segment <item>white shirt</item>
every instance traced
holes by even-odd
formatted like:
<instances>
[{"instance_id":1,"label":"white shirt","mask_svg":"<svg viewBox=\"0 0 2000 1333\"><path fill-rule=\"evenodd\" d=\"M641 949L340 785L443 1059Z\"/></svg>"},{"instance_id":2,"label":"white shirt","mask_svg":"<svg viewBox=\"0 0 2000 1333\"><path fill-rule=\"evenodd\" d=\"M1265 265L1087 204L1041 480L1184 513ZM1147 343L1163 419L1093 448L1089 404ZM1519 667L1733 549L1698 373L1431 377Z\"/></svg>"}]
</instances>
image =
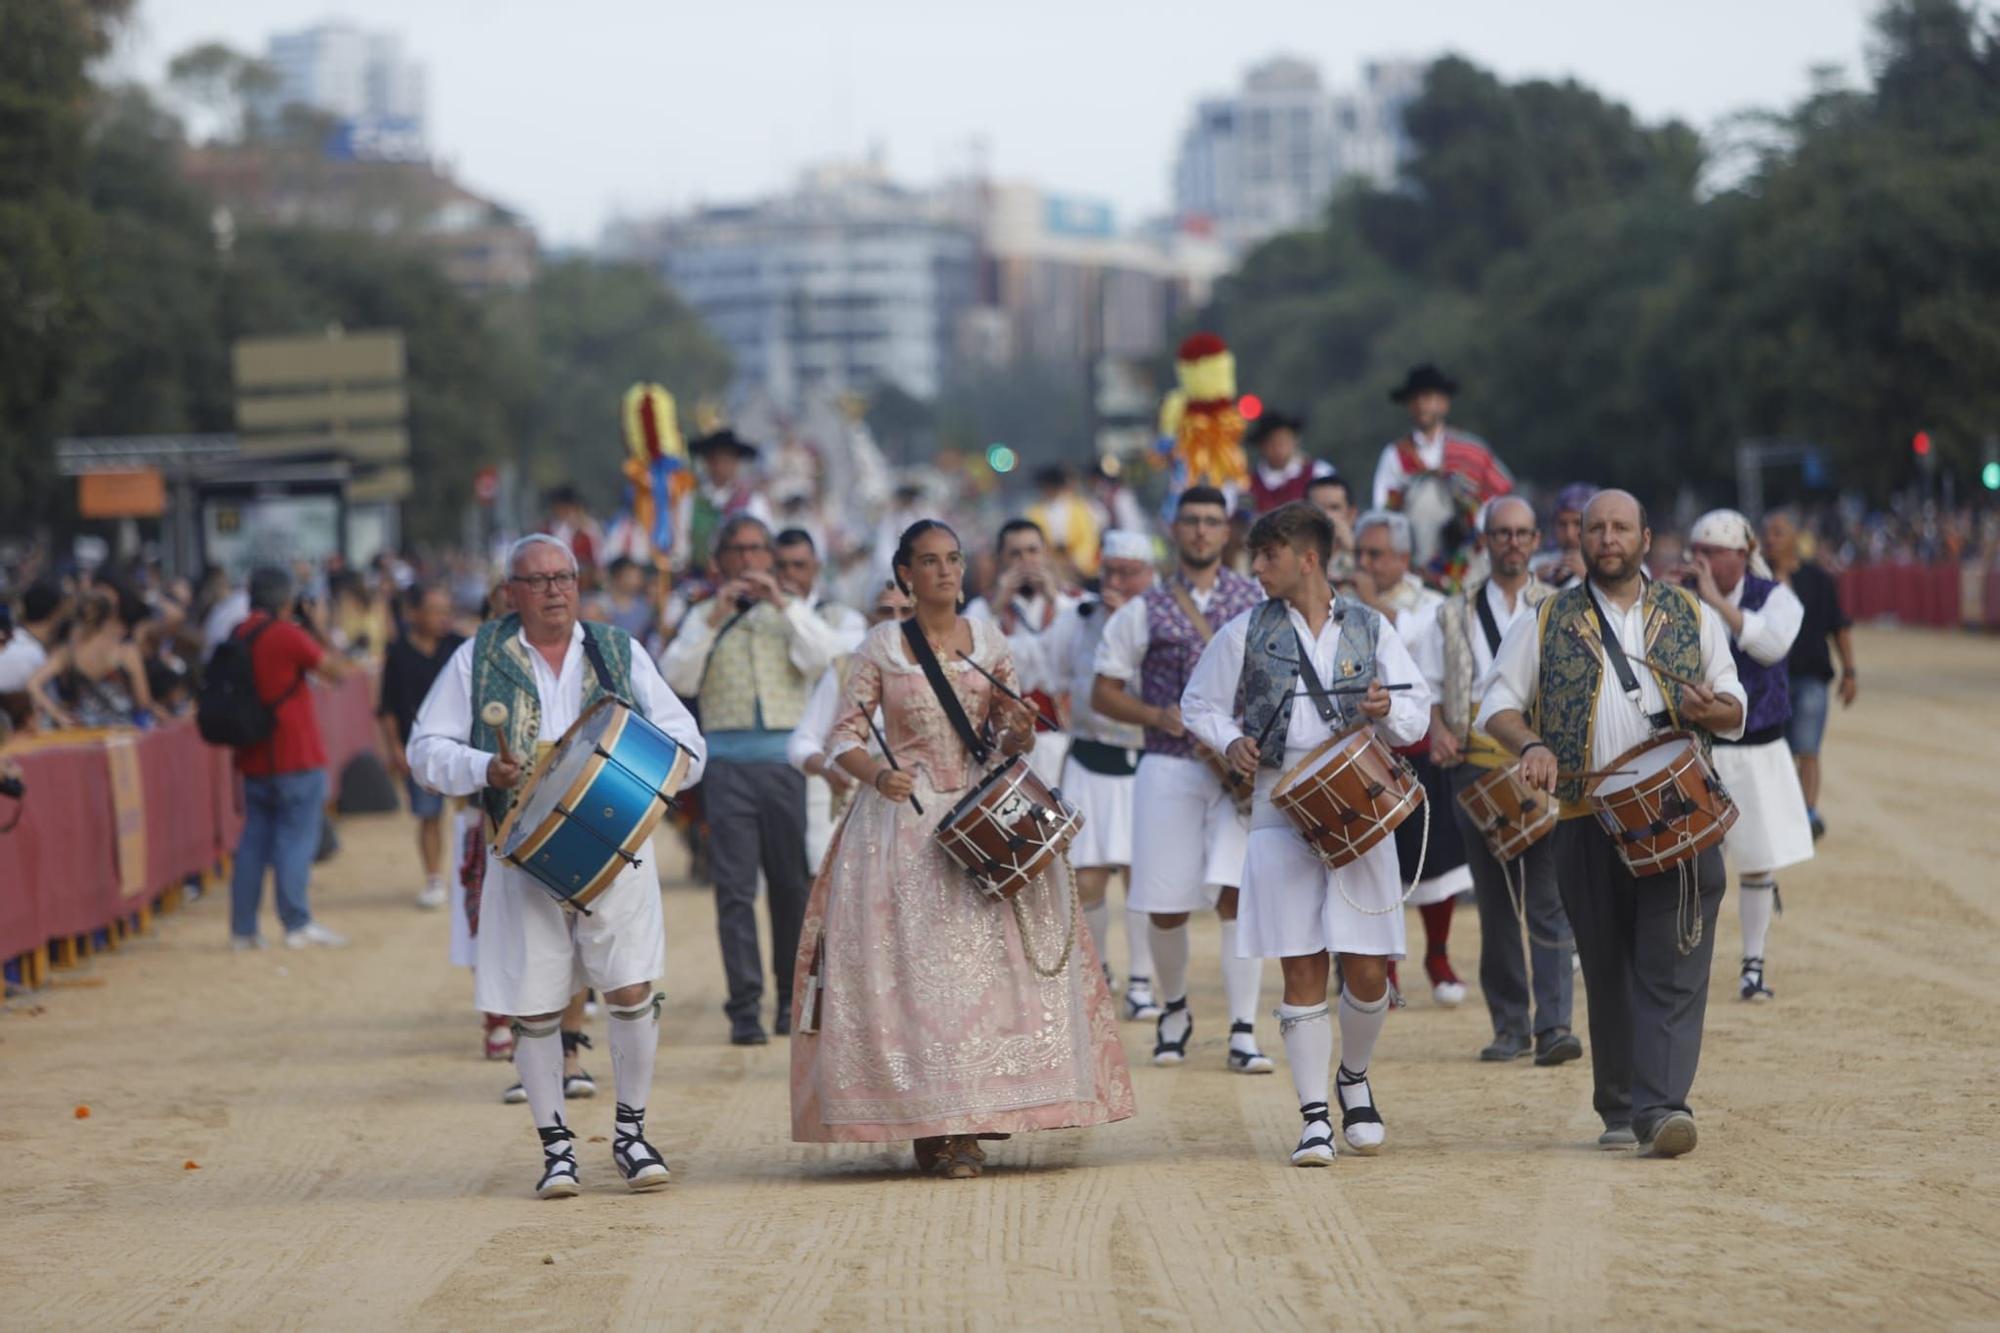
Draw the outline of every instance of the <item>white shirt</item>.
<instances>
[{"instance_id":1,"label":"white shirt","mask_svg":"<svg viewBox=\"0 0 2000 1333\"><path fill-rule=\"evenodd\" d=\"M235 628L248 618L250 607L247 589L240 589L227 595L213 607L204 621L203 634L206 651L211 654L217 646L228 638Z\"/></svg>"},{"instance_id":2,"label":"white shirt","mask_svg":"<svg viewBox=\"0 0 2000 1333\"><path fill-rule=\"evenodd\" d=\"M471 682L476 638L462 643L437 678L419 710L407 748L407 759L419 784L446 795L471 795L486 786L487 769L495 756L468 744L472 728ZM576 625L559 672L552 671L543 655L526 641L525 630L519 637L531 662L541 711L539 741L558 741L582 712L585 673L591 670L583 644L584 630ZM706 765L706 745L693 719L642 651L633 653L630 672L631 701L639 712L683 747L691 758L684 785L694 786Z\"/></svg>"},{"instance_id":3,"label":"white shirt","mask_svg":"<svg viewBox=\"0 0 2000 1333\"><path fill-rule=\"evenodd\" d=\"M1769 594L1762 608L1754 611L1741 609L1744 580L1738 582L1725 599L1742 614L1742 629L1735 637L1736 644L1755 661L1764 666L1774 665L1786 658L1801 628L1804 614L1803 605L1788 586L1779 583Z\"/></svg>"},{"instance_id":4,"label":"white shirt","mask_svg":"<svg viewBox=\"0 0 2000 1333\"><path fill-rule=\"evenodd\" d=\"M25 691L30 680L48 659L47 648L30 631L17 627L9 643L0 649L0 693L17 693Z\"/></svg>"},{"instance_id":5,"label":"white shirt","mask_svg":"<svg viewBox=\"0 0 2000 1333\"><path fill-rule=\"evenodd\" d=\"M1017 629L1006 637L1023 690L1038 690L1054 695L1067 688L1058 665L1049 661L1044 638L1057 619L1080 603L1080 596L1064 592L1052 599L1039 593L1017 596L1014 601ZM998 626L998 618L987 599L981 596L968 604L964 613L968 619L983 619Z\"/></svg>"},{"instance_id":6,"label":"white shirt","mask_svg":"<svg viewBox=\"0 0 2000 1333\"><path fill-rule=\"evenodd\" d=\"M841 691L838 671L828 670L823 672L811 691L799 720L792 732L786 747L786 760L792 766L804 773L807 760L816 755L823 755L827 737L838 715Z\"/></svg>"},{"instance_id":7,"label":"white shirt","mask_svg":"<svg viewBox=\"0 0 2000 1333\"><path fill-rule=\"evenodd\" d=\"M1090 701L1096 672L1095 666L1109 622L1117 616L1099 603L1092 603L1090 615L1082 615L1082 605L1063 612L1045 635L1044 655L1070 695L1071 705L1068 731L1071 735L1126 749L1143 749L1144 735L1142 727L1117 722L1094 711ZM1128 599L1127 606L1142 599Z\"/></svg>"},{"instance_id":8,"label":"white shirt","mask_svg":"<svg viewBox=\"0 0 2000 1333\"><path fill-rule=\"evenodd\" d=\"M1411 474L1404 469L1399 457L1398 442L1392 442L1382 448L1372 486L1372 508L1387 509L1391 493L1403 489ZM1424 470L1436 471L1442 468L1445 454L1445 428L1441 425L1436 431L1427 436L1413 429L1410 436Z\"/></svg>"},{"instance_id":9,"label":"white shirt","mask_svg":"<svg viewBox=\"0 0 2000 1333\"><path fill-rule=\"evenodd\" d=\"M1422 624L1403 634L1412 655L1440 704L1443 700L1444 666L1445 659L1442 620L1433 613ZM1479 619L1476 607L1468 605L1466 615L1474 669L1474 698L1482 695L1495 657ZM1507 604L1506 593L1489 580L1481 589L1503 639L1516 621L1534 614L1524 595L1518 595L1511 609Z\"/></svg>"},{"instance_id":10,"label":"white shirt","mask_svg":"<svg viewBox=\"0 0 2000 1333\"><path fill-rule=\"evenodd\" d=\"M683 697L696 698L720 626L709 623L710 602L692 606L659 660L659 668L667 683ZM834 659L859 643L826 622L804 598L791 597L779 613L790 633L789 660L809 681L818 677Z\"/></svg>"},{"instance_id":11,"label":"white shirt","mask_svg":"<svg viewBox=\"0 0 2000 1333\"><path fill-rule=\"evenodd\" d=\"M1245 735L1235 709L1252 609L1232 618L1205 647L1181 699L1182 716L1188 731L1219 754ZM1392 693L1389 713L1373 725L1392 747L1413 744L1428 732L1432 695L1401 637L1384 623L1377 642L1376 675L1385 685L1407 684L1410 688ZM1298 609L1289 606L1286 613L1301 642L1308 645L1313 668L1323 684L1332 685L1344 676L1339 661L1342 644L1339 620L1329 613L1315 637ZM1284 755L1294 762L1336 734L1308 699L1294 699L1284 740ZM1267 790L1260 777L1260 793ZM1357 607L1347 614L1362 614Z\"/></svg>"},{"instance_id":12,"label":"white shirt","mask_svg":"<svg viewBox=\"0 0 2000 1333\"><path fill-rule=\"evenodd\" d=\"M1145 597L1139 596L1130 599L1114 613L1106 624L1093 666L1093 673L1129 683L1139 679L1150 644L1150 627ZM1198 609L1206 614L1215 597L1218 584L1212 584L1207 590L1188 585L1190 598Z\"/></svg>"},{"instance_id":13,"label":"white shirt","mask_svg":"<svg viewBox=\"0 0 2000 1333\"><path fill-rule=\"evenodd\" d=\"M1654 733L1648 717L1667 708L1657 675L1633 660L1633 669L1641 689L1636 704L1623 690L1604 650L1598 646L1601 674L1595 705L1590 768L1601 769ZM1507 632L1487 680L1482 703L1474 726L1490 735L1492 717L1507 709L1529 714L1536 696L1541 646L1538 615L1519 618ZM1712 608L1700 606L1700 677L1710 692L1735 698L1740 705L1735 727L1713 732L1721 740L1740 738L1748 704L1731 655L1726 627ZM1641 655L1637 647L1645 643L1644 597L1638 597L1624 613L1591 582L1590 591L1599 601L1630 661ZM1595 616L1587 621L1594 634Z\"/></svg>"}]
</instances>

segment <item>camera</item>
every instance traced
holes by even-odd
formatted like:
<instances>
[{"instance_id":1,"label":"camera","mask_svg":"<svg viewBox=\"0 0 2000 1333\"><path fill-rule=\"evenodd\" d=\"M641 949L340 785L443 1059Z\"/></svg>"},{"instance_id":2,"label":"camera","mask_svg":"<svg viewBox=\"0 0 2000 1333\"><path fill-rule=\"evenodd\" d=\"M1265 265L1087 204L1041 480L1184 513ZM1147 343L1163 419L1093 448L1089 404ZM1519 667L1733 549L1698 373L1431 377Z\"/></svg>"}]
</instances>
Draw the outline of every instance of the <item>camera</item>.
<instances>
[{"instance_id":1,"label":"camera","mask_svg":"<svg viewBox=\"0 0 2000 1333\"><path fill-rule=\"evenodd\" d=\"M25 792L25 782L20 777L10 776L0 776L0 796L11 798L17 801L23 799Z\"/></svg>"}]
</instances>

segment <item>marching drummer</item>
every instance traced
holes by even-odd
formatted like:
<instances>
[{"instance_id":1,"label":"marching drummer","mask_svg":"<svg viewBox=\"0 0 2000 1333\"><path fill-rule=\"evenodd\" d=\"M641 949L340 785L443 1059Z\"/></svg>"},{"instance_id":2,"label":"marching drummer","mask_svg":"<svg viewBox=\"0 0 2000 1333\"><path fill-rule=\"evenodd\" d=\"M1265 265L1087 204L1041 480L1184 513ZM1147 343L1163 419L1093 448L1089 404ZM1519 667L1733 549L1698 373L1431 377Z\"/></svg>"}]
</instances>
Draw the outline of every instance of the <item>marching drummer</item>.
<instances>
[{"instance_id":1,"label":"marching drummer","mask_svg":"<svg viewBox=\"0 0 2000 1333\"><path fill-rule=\"evenodd\" d=\"M1286 993L1277 1013L1305 1126L1290 1159L1297 1166L1325 1166L1336 1158L1327 1093L1333 1040L1328 1001L1331 954L1339 954L1341 973L1339 1099L1344 1138L1353 1151L1372 1156L1384 1142L1385 1129L1369 1080L1370 1061L1389 1008L1387 963L1405 953L1403 898L1395 847L1385 838L1349 865L1330 871L1270 798L1282 773L1325 741L1367 723L1390 745L1409 745L1425 734L1430 716L1430 691L1398 635L1366 604L1333 594L1325 575L1334 532L1323 513L1298 502L1259 518L1248 536L1253 570L1269 599L1227 621L1203 651L1180 703L1188 731L1220 752L1255 785L1239 913L1238 949L1244 956L1281 958Z\"/></svg>"},{"instance_id":2,"label":"marching drummer","mask_svg":"<svg viewBox=\"0 0 2000 1333\"><path fill-rule=\"evenodd\" d=\"M1576 939L1588 1001L1595 1108L1606 1126L1598 1144L1608 1149L1638 1144L1647 1156L1675 1157L1694 1149L1697 1135L1688 1100L1700 1052L1715 924L1726 883L1718 847L1661 873L1636 877L1620 859L1617 842L1582 803L1586 772L1603 772L1628 751L1663 730L1691 729L1705 750L1711 738L1734 739L1742 733L1745 701L1722 620L1687 590L1643 576L1651 535L1644 508L1630 493L1612 490L1598 493L1585 508L1582 541L1589 579L1550 598L1505 633L1475 725L1520 757L1522 777L1561 798L1563 819L1555 833L1558 886Z\"/></svg>"},{"instance_id":3,"label":"marching drummer","mask_svg":"<svg viewBox=\"0 0 2000 1333\"><path fill-rule=\"evenodd\" d=\"M563 1053L558 1020L572 993L586 983L598 989L610 1014L609 1038L617 1095L611 1157L632 1190L652 1190L669 1183L668 1165L645 1136L644 1117L655 1064L660 999L652 985L665 969L665 942L657 871L650 863L626 867L583 915L569 912L525 872L489 854L477 942L476 1007L512 1018L514 1062L543 1147L544 1163L535 1191L542 1198L573 1197L580 1189L572 1132L563 1119ZM519 797L539 746L556 743L587 707L608 694L623 699L687 750L687 785L699 780L706 746L692 718L662 679L650 658L620 628L578 621L577 563L567 545L543 533L515 542L507 561L513 613L488 623L454 653L419 710L408 747L409 765L420 784L448 795L476 795L495 829Z\"/></svg>"}]
</instances>

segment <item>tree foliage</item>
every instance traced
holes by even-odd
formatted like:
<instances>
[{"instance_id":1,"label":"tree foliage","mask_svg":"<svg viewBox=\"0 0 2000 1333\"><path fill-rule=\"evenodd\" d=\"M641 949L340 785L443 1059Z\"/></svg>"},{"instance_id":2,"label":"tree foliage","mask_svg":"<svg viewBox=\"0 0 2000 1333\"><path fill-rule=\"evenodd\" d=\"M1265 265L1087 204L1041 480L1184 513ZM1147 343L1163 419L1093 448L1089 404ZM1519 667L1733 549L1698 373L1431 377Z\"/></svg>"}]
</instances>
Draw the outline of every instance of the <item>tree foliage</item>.
<instances>
[{"instance_id":1,"label":"tree foliage","mask_svg":"<svg viewBox=\"0 0 2000 1333\"><path fill-rule=\"evenodd\" d=\"M1768 119L1755 161L1727 189L1703 193L1704 145L1682 124L1645 125L1624 108L1574 84L1506 83L1458 58L1438 61L1405 118L1416 152L1397 190L1353 189L1334 200L1321 227L1266 242L1222 285L1205 316L1235 343L1245 388L1310 414L1309 445L1365 477L1379 444L1404 426L1384 393L1413 361L1439 360L1466 384L1455 416L1493 441L1519 472L1552 481L1584 476L1663 494L1683 485L1726 495L1737 443L1755 437L1808 438L1826 448L1839 484L1880 494L1910 479L1909 436L1930 429L1945 464L1969 471L2000 424L2000 254L1990 227L2000 203L2000 40L1960 0L1893 0L1878 12L1868 91L1824 85L1790 111Z\"/></svg>"}]
</instances>

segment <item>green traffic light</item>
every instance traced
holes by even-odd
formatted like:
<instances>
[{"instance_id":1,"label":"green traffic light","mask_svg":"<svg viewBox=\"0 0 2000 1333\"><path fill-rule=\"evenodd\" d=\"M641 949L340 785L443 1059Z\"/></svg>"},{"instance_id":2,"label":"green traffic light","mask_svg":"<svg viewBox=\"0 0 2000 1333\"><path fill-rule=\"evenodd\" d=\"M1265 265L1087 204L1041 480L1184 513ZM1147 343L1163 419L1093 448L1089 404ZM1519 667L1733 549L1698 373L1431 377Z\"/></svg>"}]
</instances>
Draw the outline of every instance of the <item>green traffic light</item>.
<instances>
[{"instance_id":1,"label":"green traffic light","mask_svg":"<svg viewBox=\"0 0 2000 1333\"><path fill-rule=\"evenodd\" d=\"M1981 480L1984 487L1989 490L2000 491L2000 462L1987 462L1981 470Z\"/></svg>"}]
</instances>

